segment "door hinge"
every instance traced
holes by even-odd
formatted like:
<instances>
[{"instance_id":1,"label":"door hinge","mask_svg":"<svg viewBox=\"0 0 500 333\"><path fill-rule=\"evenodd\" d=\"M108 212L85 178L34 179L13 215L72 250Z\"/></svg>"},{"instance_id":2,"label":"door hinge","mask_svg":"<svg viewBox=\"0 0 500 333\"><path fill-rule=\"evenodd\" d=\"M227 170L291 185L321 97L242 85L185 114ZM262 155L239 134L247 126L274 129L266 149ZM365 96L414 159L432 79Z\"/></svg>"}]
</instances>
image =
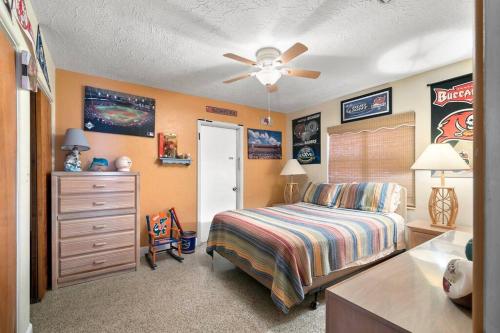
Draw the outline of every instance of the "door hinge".
<instances>
[{"instance_id":1,"label":"door hinge","mask_svg":"<svg viewBox=\"0 0 500 333\"><path fill-rule=\"evenodd\" d=\"M201 140L201 137L199 132L198 135L198 140Z\"/></svg>"}]
</instances>

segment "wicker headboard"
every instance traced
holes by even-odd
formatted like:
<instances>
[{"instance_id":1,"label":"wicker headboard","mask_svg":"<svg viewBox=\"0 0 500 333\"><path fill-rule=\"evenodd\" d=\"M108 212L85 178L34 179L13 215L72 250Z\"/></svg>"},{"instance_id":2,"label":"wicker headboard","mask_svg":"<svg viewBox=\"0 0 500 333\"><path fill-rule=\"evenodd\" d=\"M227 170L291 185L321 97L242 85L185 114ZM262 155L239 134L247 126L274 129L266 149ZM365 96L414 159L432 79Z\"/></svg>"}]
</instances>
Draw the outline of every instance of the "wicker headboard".
<instances>
[{"instance_id":1,"label":"wicker headboard","mask_svg":"<svg viewBox=\"0 0 500 333\"><path fill-rule=\"evenodd\" d=\"M404 218L405 223L407 223L407 190L405 187L401 186L400 195L400 203L397 209L396 208L396 213L400 215Z\"/></svg>"}]
</instances>

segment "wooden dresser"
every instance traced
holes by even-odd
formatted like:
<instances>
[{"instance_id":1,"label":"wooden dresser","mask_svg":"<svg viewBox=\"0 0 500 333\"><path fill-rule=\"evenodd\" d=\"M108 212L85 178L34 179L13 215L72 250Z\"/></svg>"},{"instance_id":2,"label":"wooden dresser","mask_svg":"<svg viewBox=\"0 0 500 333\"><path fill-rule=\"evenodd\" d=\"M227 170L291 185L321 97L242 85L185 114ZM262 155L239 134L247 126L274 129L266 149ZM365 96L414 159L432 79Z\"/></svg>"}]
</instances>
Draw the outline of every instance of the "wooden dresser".
<instances>
[{"instance_id":1,"label":"wooden dresser","mask_svg":"<svg viewBox=\"0 0 500 333\"><path fill-rule=\"evenodd\" d=\"M52 285L53 289L98 278L118 272L136 269L139 259L140 242L139 215L139 174L131 172L52 172Z\"/></svg>"},{"instance_id":2,"label":"wooden dresser","mask_svg":"<svg viewBox=\"0 0 500 333\"><path fill-rule=\"evenodd\" d=\"M431 240L340 283L326 290L326 333L341 332L387 333L398 332L420 332L424 333L441 332L472 332L472 314L470 310L457 306L446 295L442 288L442 277L448 263L452 258L465 258L465 245L473 235L460 231L449 231Z\"/></svg>"}]
</instances>

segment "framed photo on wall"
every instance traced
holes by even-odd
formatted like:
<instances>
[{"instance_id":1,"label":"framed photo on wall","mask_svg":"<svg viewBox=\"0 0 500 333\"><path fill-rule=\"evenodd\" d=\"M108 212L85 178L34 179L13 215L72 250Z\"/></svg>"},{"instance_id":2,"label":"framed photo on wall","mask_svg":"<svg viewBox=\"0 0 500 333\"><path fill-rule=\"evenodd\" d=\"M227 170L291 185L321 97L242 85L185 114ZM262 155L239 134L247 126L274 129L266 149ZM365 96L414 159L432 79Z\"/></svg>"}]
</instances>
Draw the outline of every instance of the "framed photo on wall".
<instances>
[{"instance_id":1,"label":"framed photo on wall","mask_svg":"<svg viewBox=\"0 0 500 333\"><path fill-rule=\"evenodd\" d=\"M248 129L247 137L248 141L248 159L282 159L282 133L279 131L273 131L257 129Z\"/></svg>"},{"instance_id":2,"label":"framed photo on wall","mask_svg":"<svg viewBox=\"0 0 500 333\"><path fill-rule=\"evenodd\" d=\"M346 100L341 101L341 123L343 123L392 114L392 87L384 89Z\"/></svg>"},{"instance_id":3,"label":"framed photo on wall","mask_svg":"<svg viewBox=\"0 0 500 333\"><path fill-rule=\"evenodd\" d=\"M88 131L128 135L147 137L154 138L155 134L155 99L127 94L93 87L86 86L84 98L84 129Z\"/></svg>"}]
</instances>

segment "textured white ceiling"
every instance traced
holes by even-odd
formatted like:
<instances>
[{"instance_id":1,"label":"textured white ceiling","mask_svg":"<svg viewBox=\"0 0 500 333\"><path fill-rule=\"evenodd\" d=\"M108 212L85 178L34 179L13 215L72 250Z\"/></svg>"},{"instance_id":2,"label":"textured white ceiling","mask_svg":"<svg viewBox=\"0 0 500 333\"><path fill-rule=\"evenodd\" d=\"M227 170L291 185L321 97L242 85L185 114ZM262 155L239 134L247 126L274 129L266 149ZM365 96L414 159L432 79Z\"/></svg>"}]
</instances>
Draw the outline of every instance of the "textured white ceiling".
<instances>
[{"instance_id":1,"label":"textured white ceiling","mask_svg":"<svg viewBox=\"0 0 500 333\"><path fill-rule=\"evenodd\" d=\"M254 77L227 85L223 80L252 69L223 57L222 53L231 52L253 59L255 51L262 46L275 46L283 51L296 42L303 42L310 50L289 64L294 67L322 71L318 80L284 77L278 83L280 90L271 97L272 109L284 112L296 111L323 101L440 66L472 57L473 0L393 0L387 4L373 0L90 0L31 0L57 67L171 90L259 107L267 108L266 91Z\"/></svg>"}]
</instances>

